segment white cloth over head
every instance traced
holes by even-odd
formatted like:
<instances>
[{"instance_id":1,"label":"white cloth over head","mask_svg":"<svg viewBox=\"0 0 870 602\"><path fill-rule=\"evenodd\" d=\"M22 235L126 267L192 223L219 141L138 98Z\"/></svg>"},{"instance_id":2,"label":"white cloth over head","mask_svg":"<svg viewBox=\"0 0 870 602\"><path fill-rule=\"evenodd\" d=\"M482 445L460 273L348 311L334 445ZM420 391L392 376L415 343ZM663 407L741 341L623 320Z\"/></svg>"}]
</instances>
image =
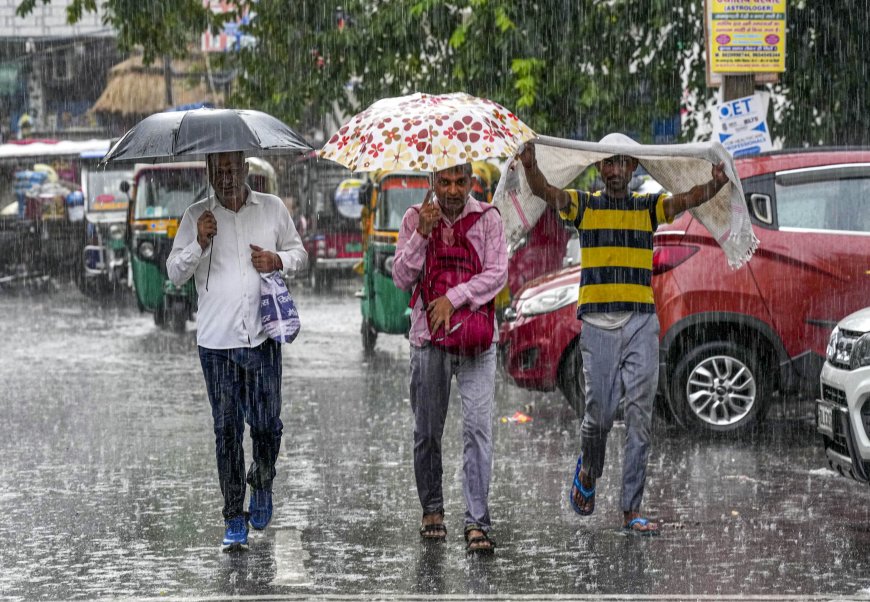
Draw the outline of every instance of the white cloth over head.
<instances>
[{"instance_id":1,"label":"white cloth over head","mask_svg":"<svg viewBox=\"0 0 870 602\"><path fill-rule=\"evenodd\" d=\"M538 167L551 185L563 188L591 165L613 155L625 155L637 158L649 175L672 194L685 192L697 185L704 185L711 180L711 165L723 162L729 181L710 201L688 211L707 229L723 250L731 267L739 268L751 258L759 242L753 231L742 188L732 157L722 145L716 141L700 143L659 145L642 145L621 134L610 134L597 143L542 136L534 140ZM546 208L546 203L532 194L518 158L505 164L493 201L505 222L505 233L509 249L532 228Z\"/></svg>"}]
</instances>

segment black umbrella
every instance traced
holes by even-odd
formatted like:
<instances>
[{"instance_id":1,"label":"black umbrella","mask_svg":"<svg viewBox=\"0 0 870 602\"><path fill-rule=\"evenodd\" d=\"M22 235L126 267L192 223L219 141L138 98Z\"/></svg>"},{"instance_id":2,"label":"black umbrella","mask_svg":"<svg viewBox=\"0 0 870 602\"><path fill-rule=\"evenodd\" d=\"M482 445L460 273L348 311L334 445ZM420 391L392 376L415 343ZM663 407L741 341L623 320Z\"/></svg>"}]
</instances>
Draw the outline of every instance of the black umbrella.
<instances>
[{"instance_id":1,"label":"black umbrella","mask_svg":"<svg viewBox=\"0 0 870 602\"><path fill-rule=\"evenodd\" d=\"M145 118L127 132L106 154L103 161L171 161L177 159L202 159L209 153L243 151L247 155L258 155L308 152L314 150L303 138L278 119L268 114L256 110L202 108L193 110L157 113Z\"/></svg>"}]
</instances>

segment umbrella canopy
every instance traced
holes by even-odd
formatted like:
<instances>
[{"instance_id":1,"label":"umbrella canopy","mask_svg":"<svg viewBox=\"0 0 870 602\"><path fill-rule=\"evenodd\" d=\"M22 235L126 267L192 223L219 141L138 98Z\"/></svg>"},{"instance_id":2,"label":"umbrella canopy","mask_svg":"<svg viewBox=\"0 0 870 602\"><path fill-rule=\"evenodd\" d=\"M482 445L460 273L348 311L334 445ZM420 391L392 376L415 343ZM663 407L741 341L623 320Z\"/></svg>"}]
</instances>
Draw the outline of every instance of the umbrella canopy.
<instances>
[{"instance_id":1,"label":"umbrella canopy","mask_svg":"<svg viewBox=\"0 0 870 602\"><path fill-rule=\"evenodd\" d=\"M512 156L522 143L536 137L535 132L504 107L492 101L462 93L435 95L417 93L408 96L382 99L355 116L335 133L320 151L320 157L338 162L353 171L396 170L435 171L478 160Z\"/></svg>"},{"instance_id":2,"label":"umbrella canopy","mask_svg":"<svg viewBox=\"0 0 870 602\"><path fill-rule=\"evenodd\" d=\"M200 108L186 111L171 111L154 114L144 119L131 129L109 150L103 161L170 161L176 159L201 159L211 153L241 151L251 155L303 152L312 150L311 146L299 135L278 119L265 113L253 110Z\"/></svg>"}]
</instances>

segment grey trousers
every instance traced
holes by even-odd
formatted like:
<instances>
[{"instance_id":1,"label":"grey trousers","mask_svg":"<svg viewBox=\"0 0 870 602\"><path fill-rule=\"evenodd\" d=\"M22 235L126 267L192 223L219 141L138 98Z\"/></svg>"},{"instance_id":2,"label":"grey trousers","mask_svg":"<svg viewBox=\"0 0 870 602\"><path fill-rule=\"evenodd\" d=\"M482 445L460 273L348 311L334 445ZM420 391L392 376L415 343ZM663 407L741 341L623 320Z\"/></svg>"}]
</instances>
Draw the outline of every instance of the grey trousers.
<instances>
[{"instance_id":1,"label":"grey trousers","mask_svg":"<svg viewBox=\"0 0 870 602\"><path fill-rule=\"evenodd\" d=\"M621 504L624 512L639 511L644 490L649 449L653 405L658 382L658 340L660 327L656 314L635 313L623 327L610 330L599 328L584 321L580 341L586 389L585 415L581 427L581 453L584 465L590 476L597 479L603 472L606 444L620 400L624 400L624 415L626 430L624 446L623 479Z\"/></svg>"},{"instance_id":2,"label":"grey trousers","mask_svg":"<svg viewBox=\"0 0 870 602\"><path fill-rule=\"evenodd\" d=\"M417 490L424 514L443 512L444 506L442 483L442 437L447 414L452 378L456 377L462 403L463 441L463 492L466 502L465 525L476 525L486 533L491 525L488 505L488 498L492 469L492 430L496 361L495 345L476 357L454 356L428 344L422 347L411 346L410 361L410 400L415 419L414 438L414 467Z\"/></svg>"}]
</instances>

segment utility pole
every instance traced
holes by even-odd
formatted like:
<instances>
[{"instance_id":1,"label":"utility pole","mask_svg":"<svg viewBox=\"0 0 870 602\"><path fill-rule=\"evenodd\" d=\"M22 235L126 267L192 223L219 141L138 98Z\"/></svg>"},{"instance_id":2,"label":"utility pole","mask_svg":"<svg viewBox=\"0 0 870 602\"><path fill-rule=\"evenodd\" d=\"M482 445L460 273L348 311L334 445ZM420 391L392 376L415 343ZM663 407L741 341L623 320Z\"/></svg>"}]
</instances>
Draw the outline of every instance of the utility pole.
<instances>
[{"instance_id":1,"label":"utility pole","mask_svg":"<svg viewBox=\"0 0 870 602\"><path fill-rule=\"evenodd\" d=\"M164 67L165 100L167 109L174 105L173 98L171 64L171 59L169 55L164 55L163 59Z\"/></svg>"},{"instance_id":2,"label":"utility pole","mask_svg":"<svg viewBox=\"0 0 870 602\"><path fill-rule=\"evenodd\" d=\"M754 78L754 74L728 74L723 76L722 81L722 101L724 102L753 95L755 91Z\"/></svg>"}]
</instances>

